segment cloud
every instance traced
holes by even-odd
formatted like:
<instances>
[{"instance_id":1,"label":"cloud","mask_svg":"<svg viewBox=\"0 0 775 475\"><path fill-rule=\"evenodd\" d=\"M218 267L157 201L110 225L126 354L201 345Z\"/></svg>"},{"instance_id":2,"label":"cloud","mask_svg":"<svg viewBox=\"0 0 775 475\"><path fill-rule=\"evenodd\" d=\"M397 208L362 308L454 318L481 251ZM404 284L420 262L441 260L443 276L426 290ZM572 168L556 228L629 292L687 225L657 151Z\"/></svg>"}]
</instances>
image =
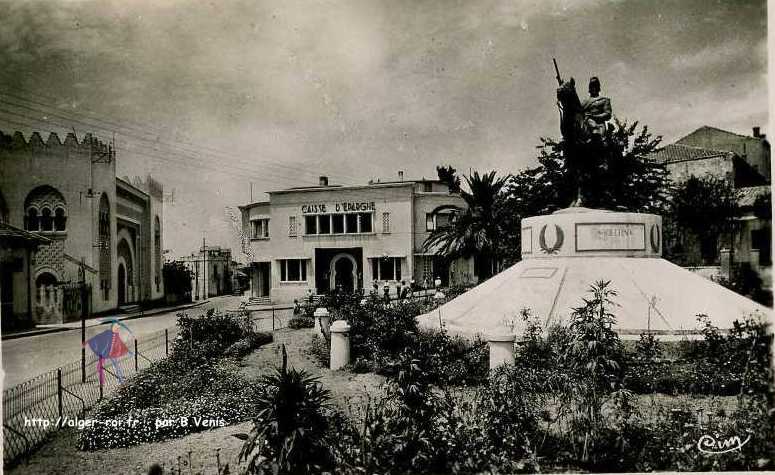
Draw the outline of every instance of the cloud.
<instances>
[{"instance_id":1,"label":"cloud","mask_svg":"<svg viewBox=\"0 0 775 475\"><path fill-rule=\"evenodd\" d=\"M480 0L399 0L388 2L372 0L240 0L227 2L155 1L69 2L3 2L4 19L0 24L0 89L28 95L68 111L91 111L114 122L139 124L154 137L206 147L195 157L170 156L168 161L146 157L146 145L118 129L120 174L142 175L149 170L193 205L165 214L167 230L207 230L209 240L231 242L230 232L218 228L223 207L244 204L249 198L249 183L254 182L255 198L263 191L315 181L318 174L329 174L334 182L362 182L372 177L393 177L399 168L409 176L433 176L437 163L450 163L460 170L494 167L506 173L534 163L538 136L559 136L552 57L557 58L564 77L575 76L583 94L587 77L598 74L618 116L647 123L656 134L681 135L704 123L746 132L754 122L767 130L766 87L766 5L764 1L709 2L702 0L611 1L607 0ZM183 231L166 234L175 253L190 253L202 236ZM8 129L9 115L0 111L0 128ZM215 212L219 220L207 220L206 214Z\"/></svg>"}]
</instances>

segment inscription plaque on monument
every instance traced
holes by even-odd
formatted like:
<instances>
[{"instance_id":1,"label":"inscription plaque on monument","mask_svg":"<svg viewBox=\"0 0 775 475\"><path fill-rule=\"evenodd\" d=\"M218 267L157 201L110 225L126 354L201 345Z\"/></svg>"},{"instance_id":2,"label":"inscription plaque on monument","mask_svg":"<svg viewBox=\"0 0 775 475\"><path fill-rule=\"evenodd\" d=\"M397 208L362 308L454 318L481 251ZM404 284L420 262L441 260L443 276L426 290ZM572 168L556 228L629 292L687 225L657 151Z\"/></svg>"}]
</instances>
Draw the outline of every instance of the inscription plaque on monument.
<instances>
[{"instance_id":1,"label":"inscription plaque on monument","mask_svg":"<svg viewBox=\"0 0 775 475\"><path fill-rule=\"evenodd\" d=\"M634 251L645 250L646 243L645 234L645 226L641 223L576 223L576 251L593 251L608 250L615 251L619 250L624 251Z\"/></svg>"}]
</instances>

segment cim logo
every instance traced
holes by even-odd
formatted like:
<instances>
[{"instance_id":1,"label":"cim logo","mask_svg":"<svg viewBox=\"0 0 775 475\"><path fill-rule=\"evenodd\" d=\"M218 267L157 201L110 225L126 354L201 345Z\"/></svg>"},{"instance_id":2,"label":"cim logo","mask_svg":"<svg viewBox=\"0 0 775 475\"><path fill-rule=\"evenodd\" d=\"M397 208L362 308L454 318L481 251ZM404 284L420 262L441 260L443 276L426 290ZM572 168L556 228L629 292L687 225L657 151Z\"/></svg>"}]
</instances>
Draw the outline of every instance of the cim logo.
<instances>
[{"instance_id":1,"label":"cim logo","mask_svg":"<svg viewBox=\"0 0 775 475\"><path fill-rule=\"evenodd\" d=\"M698 450L707 454L721 454L737 450L741 450L743 446L749 442L751 438L750 434L744 441L738 436L734 436L723 439L718 439L711 435L703 435L698 441L697 446Z\"/></svg>"}]
</instances>

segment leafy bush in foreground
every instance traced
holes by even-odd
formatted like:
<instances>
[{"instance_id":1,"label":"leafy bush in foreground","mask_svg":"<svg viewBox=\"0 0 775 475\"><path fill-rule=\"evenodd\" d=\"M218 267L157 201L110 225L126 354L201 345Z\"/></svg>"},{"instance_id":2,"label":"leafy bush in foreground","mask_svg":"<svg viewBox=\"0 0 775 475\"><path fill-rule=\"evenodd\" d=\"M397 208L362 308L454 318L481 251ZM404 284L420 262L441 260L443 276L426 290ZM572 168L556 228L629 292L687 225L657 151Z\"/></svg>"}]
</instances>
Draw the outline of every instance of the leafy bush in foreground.
<instances>
[{"instance_id":1,"label":"leafy bush in foreground","mask_svg":"<svg viewBox=\"0 0 775 475\"><path fill-rule=\"evenodd\" d=\"M239 460L247 460L249 473L271 473L275 474L318 473L333 466L334 455L331 449L333 441L329 439L329 415L326 408L331 394L322 387L316 379L309 376L306 372L287 367L287 355L283 345L283 362L276 372L261 379L261 391L256 401L258 409L253 428L249 434L235 434L244 441Z\"/></svg>"}]
</instances>

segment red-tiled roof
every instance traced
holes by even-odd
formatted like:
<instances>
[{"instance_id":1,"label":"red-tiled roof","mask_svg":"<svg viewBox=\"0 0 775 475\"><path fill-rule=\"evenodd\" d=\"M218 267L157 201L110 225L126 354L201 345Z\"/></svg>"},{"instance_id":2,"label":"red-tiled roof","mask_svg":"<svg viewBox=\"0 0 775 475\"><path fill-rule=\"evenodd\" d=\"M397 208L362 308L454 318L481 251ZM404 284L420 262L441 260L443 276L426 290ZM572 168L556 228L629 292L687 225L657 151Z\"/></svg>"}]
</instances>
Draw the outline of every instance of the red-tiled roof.
<instances>
[{"instance_id":1,"label":"red-tiled roof","mask_svg":"<svg viewBox=\"0 0 775 475\"><path fill-rule=\"evenodd\" d=\"M659 163L671 163L706 159L726 156L732 154L732 152L721 151L675 144L670 144L650 154L650 158Z\"/></svg>"},{"instance_id":2,"label":"red-tiled roof","mask_svg":"<svg viewBox=\"0 0 775 475\"><path fill-rule=\"evenodd\" d=\"M765 194L771 190L770 185L762 185L764 186L742 187L737 189L738 193L738 205L741 207L749 207L753 205L758 197Z\"/></svg>"}]
</instances>

